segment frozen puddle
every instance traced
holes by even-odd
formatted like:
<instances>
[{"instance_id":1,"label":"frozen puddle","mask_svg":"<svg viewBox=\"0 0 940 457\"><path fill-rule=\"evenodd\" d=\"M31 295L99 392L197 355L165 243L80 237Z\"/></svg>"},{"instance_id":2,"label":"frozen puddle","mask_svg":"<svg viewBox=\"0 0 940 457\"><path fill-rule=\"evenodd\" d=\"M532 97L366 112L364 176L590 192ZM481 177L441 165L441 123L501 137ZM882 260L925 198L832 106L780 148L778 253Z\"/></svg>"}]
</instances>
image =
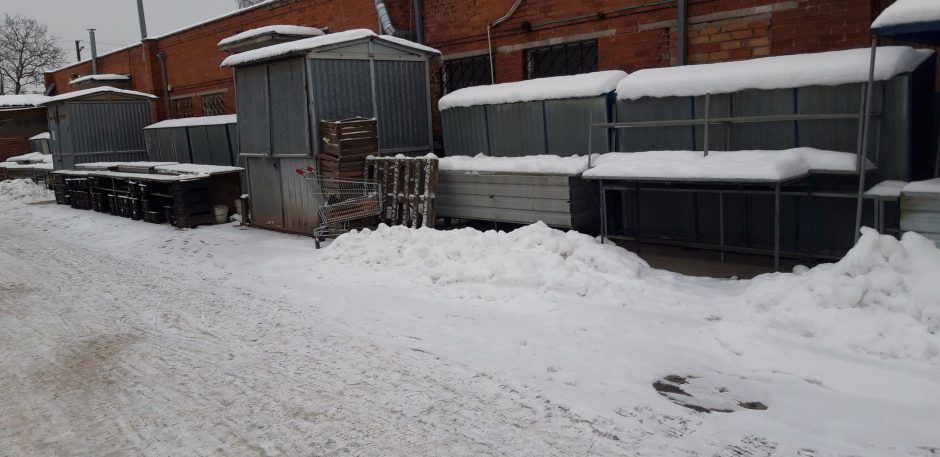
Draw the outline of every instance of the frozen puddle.
<instances>
[{"instance_id":1,"label":"frozen puddle","mask_svg":"<svg viewBox=\"0 0 940 457\"><path fill-rule=\"evenodd\" d=\"M753 385L753 382L741 377L735 377L719 374L707 375L709 376L675 375L669 375L653 383L653 388L661 395L679 405L698 412L709 413L715 412L728 413L743 410L767 410L768 406L762 401L757 400L760 396L759 387Z\"/></svg>"}]
</instances>

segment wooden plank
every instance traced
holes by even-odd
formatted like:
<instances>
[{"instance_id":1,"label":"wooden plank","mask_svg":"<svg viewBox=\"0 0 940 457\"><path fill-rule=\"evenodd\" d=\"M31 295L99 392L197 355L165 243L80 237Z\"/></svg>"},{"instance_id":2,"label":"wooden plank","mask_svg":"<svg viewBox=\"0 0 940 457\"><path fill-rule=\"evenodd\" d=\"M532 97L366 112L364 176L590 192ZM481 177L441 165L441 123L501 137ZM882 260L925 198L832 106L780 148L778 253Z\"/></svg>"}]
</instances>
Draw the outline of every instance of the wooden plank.
<instances>
[{"instance_id":1,"label":"wooden plank","mask_svg":"<svg viewBox=\"0 0 940 457\"><path fill-rule=\"evenodd\" d=\"M912 231L932 233L940 233L940 212L912 211L906 211L902 210L900 218L900 229L903 231Z\"/></svg>"},{"instance_id":2,"label":"wooden plank","mask_svg":"<svg viewBox=\"0 0 940 457\"><path fill-rule=\"evenodd\" d=\"M445 183L454 182L473 183L496 184L521 185L544 186L558 186L569 187L569 176L559 175L538 175L516 174L470 174L441 171L439 175L439 183Z\"/></svg>"},{"instance_id":3,"label":"wooden plank","mask_svg":"<svg viewBox=\"0 0 940 457\"><path fill-rule=\"evenodd\" d=\"M940 197L927 197L919 195L902 195L900 202L901 211L924 211L940 213Z\"/></svg>"},{"instance_id":4,"label":"wooden plank","mask_svg":"<svg viewBox=\"0 0 940 457\"><path fill-rule=\"evenodd\" d=\"M566 187L552 186L506 185L487 183L474 184L472 183L463 183L445 182L438 185L438 193L443 194L482 195L488 196L523 197L537 195L541 198L548 200L569 200L571 197L570 189Z\"/></svg>"}]
</instances>

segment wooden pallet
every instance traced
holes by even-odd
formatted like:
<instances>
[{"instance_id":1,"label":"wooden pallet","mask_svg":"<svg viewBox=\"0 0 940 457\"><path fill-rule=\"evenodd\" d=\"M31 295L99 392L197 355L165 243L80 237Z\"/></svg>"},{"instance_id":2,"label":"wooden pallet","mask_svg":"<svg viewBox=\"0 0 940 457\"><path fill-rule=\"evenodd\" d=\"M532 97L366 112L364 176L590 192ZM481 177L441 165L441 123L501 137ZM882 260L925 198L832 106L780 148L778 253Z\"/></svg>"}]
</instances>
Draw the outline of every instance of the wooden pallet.
<instances>
[{"instance_id":1,"label":"wooden pallet","mask_svg":"<svg viewBox=\"0 0 940 457\"><path fill-rule=\"evenodd\" d=\"M436 221L435 204L438 174L438 158L380 158L376 157L367 160L366 179L375 180L380 184L384 198L381 222L391 225L403 225L416 228L423 227L433 227Z\"/></svg>"},{"instance_id":2,"label":"wooden pallet","mask_svg":"<svg viewBox=\"0 0 940 457\"><path fill-rule=\"evenodd\" d=\"M323 176L353 178L359 178L363 177L367 157L379 155L379 143L376 119L353 118L336 121L321 121L320 126L322 141L321 153L318 159L319 170Z\"/></svg>"}]
</instances>

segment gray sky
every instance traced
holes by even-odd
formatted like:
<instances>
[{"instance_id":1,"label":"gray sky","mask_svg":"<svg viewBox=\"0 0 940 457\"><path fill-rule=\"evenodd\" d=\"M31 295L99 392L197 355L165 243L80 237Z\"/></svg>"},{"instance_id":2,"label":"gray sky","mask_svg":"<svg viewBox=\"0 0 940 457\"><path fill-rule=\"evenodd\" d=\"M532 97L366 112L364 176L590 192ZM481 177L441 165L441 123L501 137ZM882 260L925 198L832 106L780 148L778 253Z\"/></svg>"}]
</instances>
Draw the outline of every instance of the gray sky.
<instances>
[{"instance_id":1,"label":"gray sky","mask_svg":"<svg viewBox=\"0 0 940 457\"><path fill-rule=\"evenodd\" d=\"M15 14L36 19L48 26L51 33L58 38L60 46L65 50L69 62L75 62L74 39L84 40L83 58L89 58L90 52L87 43L88 33L86 28L96 28L99 55L140 41L140 35L137 16L136 0L0 0L0 14ZM147 19L148 35L155 36L236 10L236 0L144 0Z\"/></svg>"}]
</instances>

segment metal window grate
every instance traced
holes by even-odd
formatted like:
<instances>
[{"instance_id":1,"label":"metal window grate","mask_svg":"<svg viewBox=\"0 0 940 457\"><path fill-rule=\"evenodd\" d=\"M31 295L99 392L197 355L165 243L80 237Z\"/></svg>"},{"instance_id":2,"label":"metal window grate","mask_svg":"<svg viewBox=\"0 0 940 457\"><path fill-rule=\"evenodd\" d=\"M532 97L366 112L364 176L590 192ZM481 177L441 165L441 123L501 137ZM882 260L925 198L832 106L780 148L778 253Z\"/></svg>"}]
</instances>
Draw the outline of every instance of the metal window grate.
<instances>
[{"instance_id":1,"label":"metal window grate","mask_svg":"<svg viewBox=\"0 0 940 457\"><path fill-rule=\"evenodd\" d=\"M597 71L598 65L598 49L597 40L589 40L529 49L526 53L526 79L546 77L572 75Z\"/></svg>"},{"instance_id":2,"label":"metal window grate","mask_svg":"<svg viewBox=\"0 0 940 457\"><path fill-rule=\"evenodd\" d=\"M486 85L491 83L491 68L489 56L483 55L445 61L442 67L442 73L443 89L445 94L464 88L481 85Z\"/></svg>"},{"instance_id":3,"label":"metal window grate","mask_svg":"<svg viewBox=\"0 0 940 457\"><path fill-rule=\"evenodd\" d=\"M171 110L170 114L173 119L192 117L193 115L193 105L191 96L184 98L180 98L171 100Z\"/></svg>"},{"instance_id":4,"label":"metal window grate","mask_svg":"<svg viewBox=\"0 0 940 457\"><path fill-rule=\"evenodd\" d=\"M224 115L226 112L224 94L222 93L218 93L212 94L203 95L202 98L204 116L209 116Z\"/></svg>"}]
</instances>

